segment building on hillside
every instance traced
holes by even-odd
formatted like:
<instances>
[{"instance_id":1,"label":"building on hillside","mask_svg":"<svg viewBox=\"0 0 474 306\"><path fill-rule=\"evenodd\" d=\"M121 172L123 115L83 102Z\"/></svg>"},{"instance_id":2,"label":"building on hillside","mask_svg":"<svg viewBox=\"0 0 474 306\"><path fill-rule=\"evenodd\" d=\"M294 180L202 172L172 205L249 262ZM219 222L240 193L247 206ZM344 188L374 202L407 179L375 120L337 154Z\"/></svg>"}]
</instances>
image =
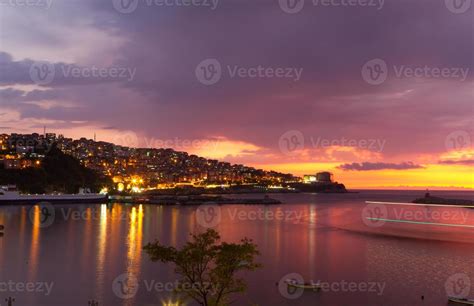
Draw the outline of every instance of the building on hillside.
<instances>
[{"instance_id":1,"label":"building on hillside","mask_svg":"<svg viewBox=\"0 0 474 306\"><path fill-rule=\"evenodd\" d=\"M303 180L304 183L309 184L313 184L317 183L322 184L329 184L334 182L334 177L332 173L325 171L327 172L319 172L315 174L317 175L304 175Z\"/></svg>"}]
</instances>

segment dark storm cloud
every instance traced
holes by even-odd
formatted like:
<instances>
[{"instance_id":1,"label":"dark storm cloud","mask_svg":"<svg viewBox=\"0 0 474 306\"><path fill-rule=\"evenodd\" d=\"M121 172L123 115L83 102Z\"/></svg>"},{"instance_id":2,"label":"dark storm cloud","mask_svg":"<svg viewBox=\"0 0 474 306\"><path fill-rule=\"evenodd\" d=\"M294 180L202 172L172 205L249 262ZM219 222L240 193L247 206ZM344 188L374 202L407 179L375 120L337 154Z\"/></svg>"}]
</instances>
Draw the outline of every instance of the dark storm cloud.
<instances>
[{"instance_id":1,"label":"dark storm cloud","mask_svg":"<svg viewBox=\"0 0 474 306\"><path fill-rule=\"evenodd\" d=\"M29 59L14 61L12 56L5 52L0 52L0 66L1 70L0 79L0 85L12 85L16 84L29 85L35 85L53 87L96 84L112 82L128 82L132 81L136 74L136 69L125 67L116 66L102 67L94 65L88 66L83 66L72 63L37 61ZM45 77L50 76L45 82L38 78L37 71L41 71L43 67L47 70L44 73ZM41 91L35 91L35 95Z\"/></svg>"},{"instance_id":2,"label":"dark storm cloud","mask_svg":"<svg viewBox=\"0 0 474 306\"><path fill-rule=\"evenodd\" d=\"M448 105L446 100L434 97L429 101L422 99L423 95L416 93L395 103L378 98L378 95L394 93L423 86L412 80L398 80L392 75L387 82L379 87L368 86L360 77L361 66L368 60L377 57L385 59L389 65L428 65L444 67L470 67L472 54L470 38L472 21L467 14L455 15L448 11L442 1L388 1L381 12L366 8L306 7L296 15L284 14L275 1L250 2L222 1L215 11L202 9L162 8L140 6L131 14L115 13L112 18L122 34L133 38L125 48L124 65L135 67L146 76L126 85L149 96L157 106L164 104L173 119L192 108L196 119L182 116L203 133L211 133L217 129L232 138L243 139L265 146L275 146L279 135L289 129L300 129L308 135L319 135L331 138L343 136L390 138L387 144L391 150L409 151L411 146L422 143L434 150L433 142L443 144L442 130L428 137L418 120L426 122L422 117L432 118L443 114ZM222 65L296 67L303 68L302 80L298 82L286 80L264 79L249 80L223 76L220 82L213 86L204 86L197 81L194 74L195 66L205 58L217 58ZM470 107L465 96L451 96L459 106L449 111L454 116L466 114ZM388 125L390 130L398 128L399 132L365 128L368 122L378 125ZM402 114L416 111L417 120L410 121ZM101 9L109 13L111 6L100 2ZM341 127L341 121L352 130ZM344 100L359 96L359 100ZM168 122L167 126L174 127L173 122ZM403 126L399 126L401 120L405 121ZM455 83L451 86L463 86Z\"/></svg>"},{"instance_id":3,"label":"dark storm cloud","mask_svg":"<svg viewBox=\"0 0 474 306\"><path fill-rule=\"evenodd\" d=\"M50 83L51 92L30 94L30 98L43 99L43 95L57 96L82 105L82 110L66 115L77 120L82 116L102 120L103 125L144 132L162 137L201 137L220 136L253 143L261 147L277 149L279 136L289 130L300 130L307 137L366 139L371 138L388 140L384 152L386 156L415 153L444 151L445 136L456 130L470 131L472 119L472 72L464 80L396 77L394 66L472 68L472 13L454 14L447 9L443 0L387 1L381 10L365 7L314 7L307 0L303 10L295 15L285 13L275 1L220 1L215 10L199 7L166 7L148 6L142 0L134 12L125 15L113 9L112 1L71 1L66 4L58 3L49 13L51 22L70 23L80 15L91 20L89 25L112 36L122 37L124 44L107 54L93 53L88 60L93 62L113 58L112 65L137 69L136 77L129 82L100 79L75 80L59 78ZM231 77L227 68L236 65L244 68L261 66L302 69L301 80L270 78L247 78ZM361 76L361 68L369 59L382 58L390 68L387 81L378 86L368 85ZM195 77L196 66L207 57L217 59L223 67L222 79L214 85L204 86ZM9 63L7 80L0 76L2 84L24 84L28 82L29 60L13 60L3 53L2 62ZM69 110L51 110L41 114L58 119ZM29 38L35 32L44 33L44 27L30 29ZM48 33L48 44L54 44L54 34ZM92 45L88 40L78 40L77 44ZM85 63L70 63L82 68Z\"/></svg>"}]
</instances>

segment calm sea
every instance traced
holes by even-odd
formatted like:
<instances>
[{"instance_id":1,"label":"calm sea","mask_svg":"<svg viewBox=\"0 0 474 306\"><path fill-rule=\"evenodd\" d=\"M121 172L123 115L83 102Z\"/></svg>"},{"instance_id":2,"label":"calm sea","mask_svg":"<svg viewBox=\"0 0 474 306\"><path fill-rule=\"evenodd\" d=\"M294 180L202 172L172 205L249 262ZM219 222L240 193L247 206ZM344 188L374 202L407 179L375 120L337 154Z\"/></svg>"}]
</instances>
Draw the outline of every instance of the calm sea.
<instances>
[{"instance_id":1,"label":"calm sea","mask_svg":"<svg viewBox=\"0 0 474 306\"><path fill-rule=\"evenodd\" d=\"M447 295L474 296L474 209L453 207L426 207L382 204L377 202L408 202L424 194L420 191L362 191L354 194L279 194L271 196L283 201L283 205L267 206L256 205L246 206L241 205L194 207L171 207L147 205L59 205L51 212L48 207L28 206L0 206L0 224L5 225L4 237L0 239L0 305L6 305L5 298L15 298L13 305L86 305L93 299L101 305L160 305L174 300L172 293L176 279L171 265L151 262L142 250L144 245L157 239L163 243L180 247L188 238L190 233L204 231L208 226L217 229L225 241L238 241L244 237L251 238L258 245L261 255L257 260L265 266L260 270L241 275L248 281L247 293L235 297L234 305L447 305ZM276 283L287 278L294 278L307 282L318 282L325 287L320 292L292 290ZM433 195L455 198L473 199L474 192L450 192L434 191ZM237 195L241 197L261 197L253 195Z\"/></svg>"}]
</instances>

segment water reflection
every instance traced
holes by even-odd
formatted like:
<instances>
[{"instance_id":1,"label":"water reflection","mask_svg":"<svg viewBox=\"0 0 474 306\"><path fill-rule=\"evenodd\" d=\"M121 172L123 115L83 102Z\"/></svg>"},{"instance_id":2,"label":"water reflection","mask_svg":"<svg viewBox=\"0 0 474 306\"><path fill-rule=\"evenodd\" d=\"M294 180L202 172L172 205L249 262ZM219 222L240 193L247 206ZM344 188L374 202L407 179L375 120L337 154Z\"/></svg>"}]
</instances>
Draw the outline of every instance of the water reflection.
<instances>
[{"instance_id":1,"label":"water reflection","mask_svg":"<svg viewBox=\"0 0 474 306\"><path fill-rule=\"evenodd\" d=\"M173 207L171 211L171 232L170 230L171 238L171 245L175 247L177 246L177 236L178 232L177 230L178 226L178 222L179 210Z\"/></svg>"},{"instance_id":2,"label":"water reflection","mask_svg":"<svg viewBox=\"0 0 474 306\"><path fill-rule=\"evenodd\" d=\"M103 203L100 207L100 221L99 236L97 240L97 250L98 248L97 257L96 269L97 283L96 287L97 289L96 295L104 291L104 285L105 271L106 269L105 264L107 244L107 225L108 221L107 210L107 205Z\"/></svg>"},{"instance_id":3,"label":"water reflection","mask_svg":"<svg viewBox=\"0 0 474 306\"><path fill-rule=\"evenodd\" d=\"M93 233L93 228L94 222L91 217L91 208L89 207L83 211L85 220L85 224L83 226L84 229L82 239L82 243L81 254L82 252L81 261L82 271L87 271L90 264L91 248L92 239L95 239L96 236ZM82 273L82 278L87 278L86 274Z\"/></svg>"},{"instance_id":4,"label":"water reflection","mask_svg":"<svg viewBox=\"0 0 474 306\"><path fill-rule=\"evenodd\" d=\"M131 208L129 226L129 232L127 242L128 249L127 252L127 274L130 277L134 277L140 281L140 268L142 256L142 252L143 220L143 206L139 204L138 211L136 207ZM133 298L128 300L124 300L123 306L135 305Z\"/></svg>"},{"instance_id":5,"label":"water reflection","mask_svg":"<svg viewBox=\"0 0 474 306\"><path fill-rule=\"evenodd\" d=\"M261 253L258 261L264 264L263 270L245 276L250 289L236 304L280 305L399 305L404 303L416 305L421 294L426 295L425 305L446 304L444 283L451 274L466 273L472 277L474 244L460 244L455 242L473 240L473 230L414 224L387 223L380 227L371 227L363 223L362 211L365 206L364 200L336 200L334 195L322 198L314 205L308 195L285 195L283 199L287 204L276 206L222 206L222 222L216 227L224 241L235 242L246 236L254 240ZM31 223L28 214L30 207L0 207L0 222L6 225L6 235L0 241L0 272L3 280L55 281L55 289L52 295L30 294L23 297L19 305L25 306L48 305L87 305L87 301L93 299L100 301L100 305L149 305L170 299L170 292L150 292L141 287L136 296L128 300L119 299L111 289L113 279L124 273L135 276L138 280L175 281L173 266L150 262L142 249L144 244L157 239L167 245L181 246L188 238L190 232L205 231L195 220L196 207L135 206L115 204L110 206L102 205L74 205L56 206L56 220L52 226L40 228L41 207L31 207ZM314 294L309 293L296 300L285 300L273 286L285 273L299 273L307 280L340 281L374 281L386 283L384 296L364 293L338 294L334 293ZM241 212L272 212L276 215L290 211L302 213L302 221L270 219L259 220L241 219L235 215L234 208ZM418 211L425 216L429 211L432 220L437 209L406 208L402 211L389 209L388 218L412 217ZM456 208L449 209L451 219L442 221L474 225L474 210L464 210L467 220L462 219ZM63 209L81 213L80 219L64 218ZM392 233L398 237L386 236ZM405 239L412 236L419 239Z\"/></svg>"},{"instance_id":6,"label":"water reflection","mask_svg":"<svg viewBox=\"0 0 474 306\"><path fill-rule=\"evenodd\" d=\"M36 276L38 268L38 254L40 246L40 240L41 218L41 212L40 207L37 205L30 209L34 210L33 211L30 216L31 216L32 226L31 230L32 230L31 238L30 251L28 263L29 269L28 276L28 280L31 282L36 280ZM22 212L25 214L25 211Z\"/></svg>"},{"instance_id":7,"label":"water reflection","mask_svg":"<svg viewBox=\"0 0 474 306\"><path fill-rule=\"evenodd\" d=\"M308 263L310 270L311 271L315 270L314 269L315 247L316 249L316 227L313 225L316 225L317 216L316 212L316 208L314 205L310 205L312 206L309 206L309 224L311 224L307 227L308 233L308 246L309 250L308 255ZM314 280L315 275L311 275L311 276Z\"/></svg>"}]
</instances>

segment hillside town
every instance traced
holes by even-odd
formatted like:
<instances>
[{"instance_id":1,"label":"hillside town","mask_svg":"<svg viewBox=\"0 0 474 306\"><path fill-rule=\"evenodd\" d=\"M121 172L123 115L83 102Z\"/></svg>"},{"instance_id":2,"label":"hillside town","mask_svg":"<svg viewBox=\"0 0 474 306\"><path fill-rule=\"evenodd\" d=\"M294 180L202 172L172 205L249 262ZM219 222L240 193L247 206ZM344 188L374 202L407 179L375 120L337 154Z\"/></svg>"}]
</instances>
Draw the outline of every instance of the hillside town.
<instances>
[{"instance_id":1,"label":"hillside town","mask_svg":"<svg viewBox=\"0 0 474 306\"><path fill-rule=\"evenodd\" d=\"M179 152L169 148L134 148L117 145L106 142L83 138L76 140L52 133L34 134L0 134L0 164L6 169L25 169L31 167L40 167L43 159L52 145L57 146L62 152L75 158L88 168L112 178L117 190L140 190L154 188L167 188L179 186L209 187L216 186L245 185L280 186L284 184L301 182L301 178L292 175L257 169L243 165L230 163L201 157L183 152Z\"/></svg>"}]
</instances>

